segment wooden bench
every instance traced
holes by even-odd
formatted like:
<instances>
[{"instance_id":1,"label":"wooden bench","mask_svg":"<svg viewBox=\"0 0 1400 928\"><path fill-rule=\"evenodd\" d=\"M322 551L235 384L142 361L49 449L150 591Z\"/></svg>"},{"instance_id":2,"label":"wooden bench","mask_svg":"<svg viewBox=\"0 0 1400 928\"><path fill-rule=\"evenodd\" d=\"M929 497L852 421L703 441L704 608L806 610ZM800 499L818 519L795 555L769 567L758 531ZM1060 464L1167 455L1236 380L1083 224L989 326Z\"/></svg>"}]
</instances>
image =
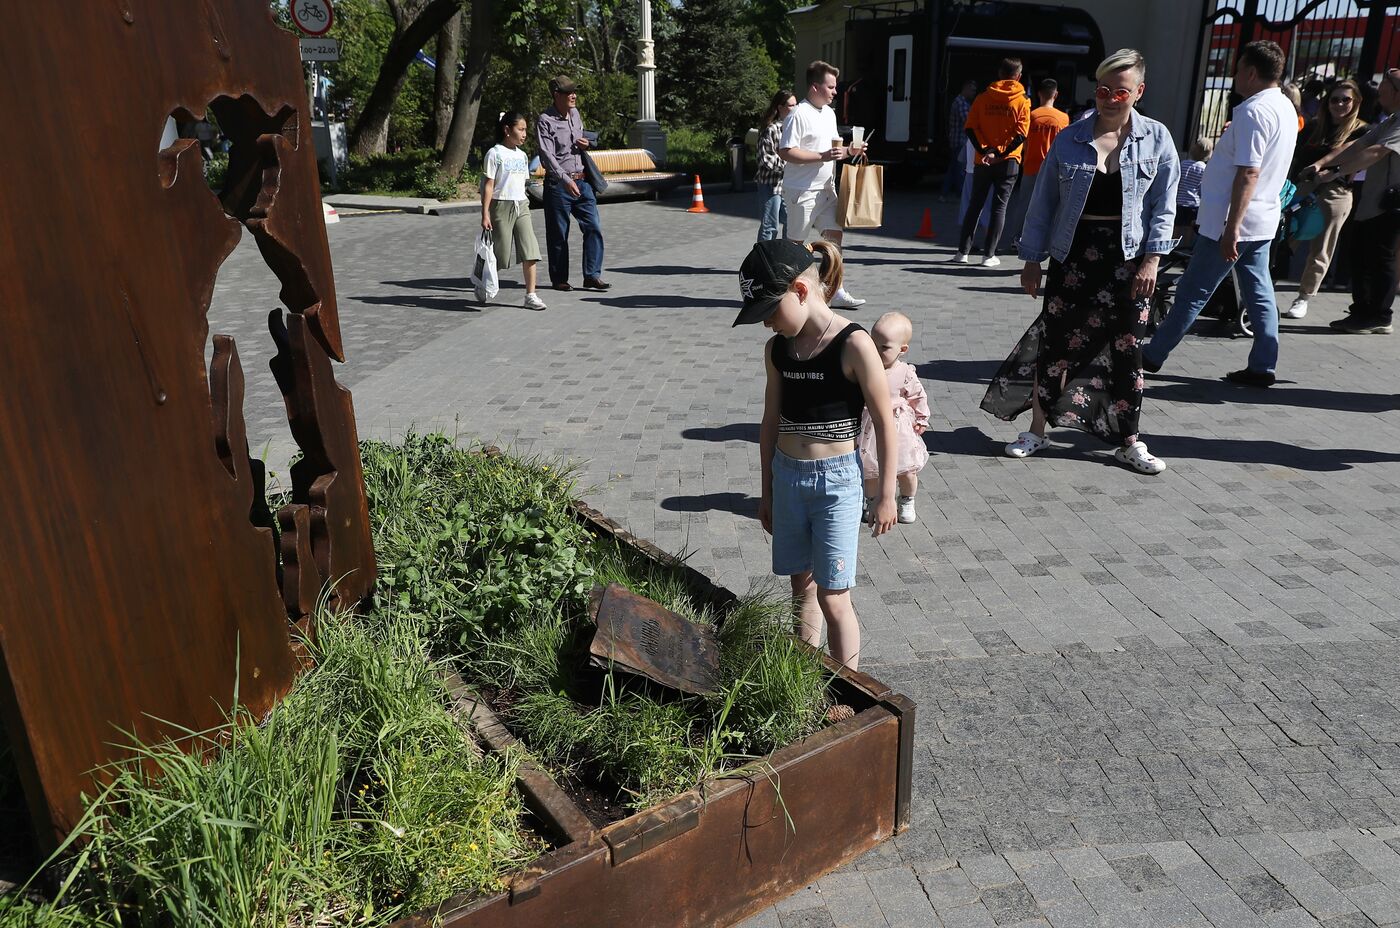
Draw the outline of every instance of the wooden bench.
<instances>
[{"instance_id":1,"label":"wooden bench","mask_svg":"<svg viewBox=\"0 0 1400 928\"><path fill-rule=\"evenodd\" d=\"M688 180L685 174L658 170L650 153L644 149L592 150L591 157L608 184L608 188L597 196L602 201L634 197L647 197L656 198ZM532 201L539 203L543 198L543 180L545 172L542 166L535 170L526 189Z\"/></svg>"}]
</instances>

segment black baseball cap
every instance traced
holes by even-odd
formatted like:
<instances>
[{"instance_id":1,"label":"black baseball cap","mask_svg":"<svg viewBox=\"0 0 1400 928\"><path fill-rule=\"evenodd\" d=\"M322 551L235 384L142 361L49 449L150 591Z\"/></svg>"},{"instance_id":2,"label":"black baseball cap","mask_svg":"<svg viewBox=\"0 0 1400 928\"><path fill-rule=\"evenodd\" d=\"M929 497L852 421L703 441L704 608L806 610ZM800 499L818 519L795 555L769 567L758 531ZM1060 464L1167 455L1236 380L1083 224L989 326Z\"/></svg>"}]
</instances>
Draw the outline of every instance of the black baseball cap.
<instances>
[{"instance_id":1,"label":"black baseball cap","mask_svg":"<svg viewBox=\"0 0 1400 928\"><path fill-rule=\"evenodd\" d=\"M762 323L772 314L794 280L811 266L820 262L820 257L801 244L787 239L772 239L755 244L741 266L739 274L743 307L732 325Z\"/></svg>"}]
</instances>

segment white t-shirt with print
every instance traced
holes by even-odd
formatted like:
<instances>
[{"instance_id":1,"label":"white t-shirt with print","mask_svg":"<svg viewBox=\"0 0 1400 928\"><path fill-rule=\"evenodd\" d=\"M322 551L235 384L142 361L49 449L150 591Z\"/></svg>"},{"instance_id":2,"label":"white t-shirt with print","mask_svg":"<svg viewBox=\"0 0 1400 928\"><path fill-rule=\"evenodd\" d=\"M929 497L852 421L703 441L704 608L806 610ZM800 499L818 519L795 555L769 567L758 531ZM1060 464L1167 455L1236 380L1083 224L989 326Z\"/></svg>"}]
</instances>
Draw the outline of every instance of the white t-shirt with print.
<instances>
[{"instance_id":1,"label":"white t-shirt with print","mask_svg":"<svg viewBox=\"0 0 1400 928\"><path fill-rule=\"evenodd\" d=\"M834 110L828 105L818 109L805 99L790 111L783 124L780 148L796 148L811 152L824 152L830 150L839 134ZM829 161L807 163L784 163L784 195L795 199L801 193L820 189L832 181L835 163Z\"/></svg>"},{"instance_id":2,"label":"white t-shirt with print","mask_svg":"<svg viewBox=\"0 0 1400 928\"><path fill-rule=\"evenodd\" d=\"M522 201L527 200L526 181L528 174L528 160L523 150L519 148L512 149L500 144L489 150L485 158L483 176L494 181L493 200Z\"/></svg>"},{"instance_id":3,"label":"white t-shirt with print","mask_svg":"<svg viewBox=\"0 0 1400 928\"><path fill-rule=\"evenodd\" d=\"M1239 167L1256 167L1259 175L1240 227L1240 241L1272 240L1277 233L1281 216L1280 194L1292 160L1297 137L1297 111L1276 86L1256 93L1234 109L1230 123L1216 145L1201 182L1198 222L1201 235L1216 240L1222 237L1229 211L1235 175Z\"/></svg>"}]
</instances>

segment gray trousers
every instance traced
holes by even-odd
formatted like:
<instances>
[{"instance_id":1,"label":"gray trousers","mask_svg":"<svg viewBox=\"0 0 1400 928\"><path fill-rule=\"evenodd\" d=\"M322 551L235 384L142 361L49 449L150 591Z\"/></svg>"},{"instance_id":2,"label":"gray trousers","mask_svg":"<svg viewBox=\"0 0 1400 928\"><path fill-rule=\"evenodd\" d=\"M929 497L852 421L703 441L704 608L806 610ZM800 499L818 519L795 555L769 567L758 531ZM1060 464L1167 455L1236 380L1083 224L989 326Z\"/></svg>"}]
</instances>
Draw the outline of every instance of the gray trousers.
<instances>
[{"instance_id":1,"label":"gray trousers","mask_svg":"<svg viewBox=\"0 0 1400 928\"><path fill-rule=\"evenodd\" d=\"M1326 223L1322 232L1311 240L1306 265L1300 277L1299 292L1300 298L1309 298L1317 293L1330 267L1344 225L1352 210L1353 196L1349 184L1339 183L1327 187L1315 194L1317 202Z\"/></svg>"}]
</instances>

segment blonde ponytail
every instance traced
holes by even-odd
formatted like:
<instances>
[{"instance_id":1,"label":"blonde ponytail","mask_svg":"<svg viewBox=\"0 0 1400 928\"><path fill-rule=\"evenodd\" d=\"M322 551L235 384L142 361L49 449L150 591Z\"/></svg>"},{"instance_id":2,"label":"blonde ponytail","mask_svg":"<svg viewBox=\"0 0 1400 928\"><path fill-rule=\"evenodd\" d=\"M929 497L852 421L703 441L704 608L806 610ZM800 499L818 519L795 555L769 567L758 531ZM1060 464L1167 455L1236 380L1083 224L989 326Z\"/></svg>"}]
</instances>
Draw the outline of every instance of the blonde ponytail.
<instances>
[{"instance_id":1,"label":"blonde ponytail","mask_svg":"<svg viewBox=\"0 0 1400 928\"><path fill-rule=\"evenodd\" d=\"M817 239L809 248L821 259L818 272L818 278L823 287L826 300L830 301L842 286L844 273L844 264L839 247L824 239Z\"/></svg>"}]
</instances>

